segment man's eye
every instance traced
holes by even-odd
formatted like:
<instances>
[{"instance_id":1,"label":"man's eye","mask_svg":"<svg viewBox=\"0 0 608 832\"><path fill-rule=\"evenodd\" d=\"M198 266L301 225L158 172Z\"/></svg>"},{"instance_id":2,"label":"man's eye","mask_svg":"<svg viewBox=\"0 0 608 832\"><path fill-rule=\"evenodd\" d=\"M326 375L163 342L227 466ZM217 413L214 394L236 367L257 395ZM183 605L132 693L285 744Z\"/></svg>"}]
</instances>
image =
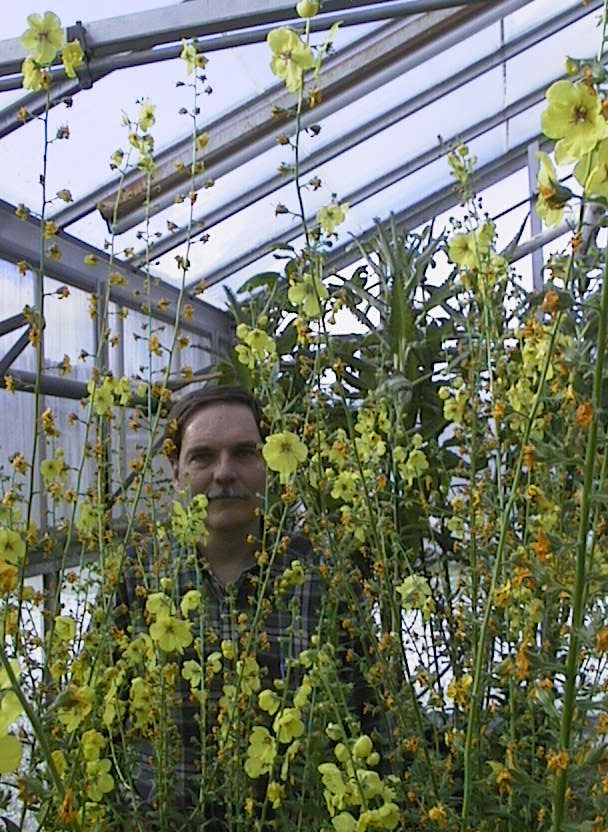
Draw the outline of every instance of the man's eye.
<instances>
[{"instance_id":1,"label":"man's eye","mask_svg":"<svg viewBox=\"0 0 608 832\"><path fill-rule=\"evenodd\" d=\"M210 452L198 452L192 456L192 461L200 463L208 463L212 460L213 456Z\"/></svg>"},{"instance_id":2,"label":"man's eye","mask_svg":"<svg viewBox=\"0 0 608 832\"><path fill-rule=\"evenodd\" d=\"M236 456L241 459L252 459L258 457L258 452L257 448L253 447L248 447L244 448L241 448L236 451Z\"/></svg>"}]
</instances>

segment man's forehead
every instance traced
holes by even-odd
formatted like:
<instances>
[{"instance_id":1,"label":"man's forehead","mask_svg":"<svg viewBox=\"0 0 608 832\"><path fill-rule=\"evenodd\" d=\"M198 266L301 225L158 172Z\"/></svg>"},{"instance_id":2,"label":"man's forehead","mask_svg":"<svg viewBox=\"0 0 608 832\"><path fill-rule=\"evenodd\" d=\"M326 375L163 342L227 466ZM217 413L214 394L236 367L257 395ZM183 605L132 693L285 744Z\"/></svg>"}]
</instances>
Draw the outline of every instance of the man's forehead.
<instances>
[{"instance_id":1,"label":"man's forehead","mask_svg":"<svg viewBox=\"0 0 608 832\"><path fill-rule=\"evenodd\" d=\"M247 405L236 402L213 402L195 411L187 421L184 430L184 440L193 439L202 440L208 437L214 439L223 438L230 442L247 441L260 442L261 436L253 412Z\"/></svg>"}]
</instances>

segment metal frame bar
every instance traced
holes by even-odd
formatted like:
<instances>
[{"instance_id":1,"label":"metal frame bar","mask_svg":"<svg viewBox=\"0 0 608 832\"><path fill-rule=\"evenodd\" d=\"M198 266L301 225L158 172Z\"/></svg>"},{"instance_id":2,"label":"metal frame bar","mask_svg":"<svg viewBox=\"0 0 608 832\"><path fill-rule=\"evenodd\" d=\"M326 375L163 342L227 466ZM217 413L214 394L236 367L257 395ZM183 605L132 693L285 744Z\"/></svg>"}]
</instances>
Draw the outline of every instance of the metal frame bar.
<instances>
[{"instance_id":1,"label":"metal frame bar","mask_svg":"<svg viewBox=\"0 0 608 832\"><path fill-rule=\"evenodd\" d=\"M283 0L266 0L262 5L256 0L231 0L230 4L221 0L190 0L174 5L93 21L83 25L80 21L66 30L66 40L72 40L80 31L86 34L87 50L91 57L143 50L156 46L180 41L182 37L197 38L288 22L302 22L294 13L294 3ZM385 6L379 12L384 18L392 16L388 0L325 0L322 10L314 22L315 29L331 25L328 21L330 14L349 15L362 6ZM0 41L0 77L19 73L26 54L18 37ZM440 9L485 3L488 0L409 0L402 14L414 15ZM374 15L374 10L366 8L356 22L382 19Z\"/></svg>"},{"instance_id":2,"label":"metal frame bar","mask_svg":"<svg viewBox=\"0 0 608 832\"><path fill-rule=\"evenodd\" d=\"M187 299L195 311L192 320L186 320L182 314L180 321L176 322L175 313L180 292L174 287L141 271L129 268L117 260L111 260L108 254L64 232L60 232L55 239L61 251L61 260L46 259L45 274L61 282L91 293L95 293L99 279L106 278L111 270L129 281L127 286L114 285L110 289L110 300L118 304L141 312L150 295L153 318L171 323L178 323L181 328L211 339L216 335L220 343L229 339L231 327L228 316L217 308L194 297ZM14 207L0 199L0 257L14 263L24 260L30 265L39 263L39 251L41 230L39 220L31 217L23 221L16 217ZM97 259L96 265L88 266L82 262L87 255L94 255ZM168 309L163 308L166 301L170 303Z\"/></svg>"},{"instance_id":3,"label":"metal frame bar","mask_svg":"<svg viewBox=\"0 0 608 832\"><path fill-rule=\"evenodd\" d=\"M446 148L457 142L469 142L533 106L543 99L546 89L546 83L542 86L497 112L444 141L442 145L435 146L371 182L348 194L343 196L342 201L346 202L352 207L370 198L381 191L439 159L447 152ZM276 246L288 243L302 234L302 228L299 226L293 229L287 229L282 233L264 241L253 249L235 258L209 274L199 276L191 283L194 285L204 278L206 285L211 286L223 280L228 276L251 264ZM305 218L308 224L314 222L315 214L311 213Z\"/></svg>"},{"instance_id":4,"label":"metal frame bar","mask_svg":"<svg viewBox=\"0 0 608 832\"><path fill-rule=\"evenodd\" d=\"M62 67L51 68L52 83L50 93L50 106L54 107L66 98L92 86L115 70L175 59L181 54L182 43L152 49L105 56L88 60L86 70L86 83L79 77L75 80L65 78ZM339 13L321 15L311 21L311 30L318 31L330 27L334 22L341 21L343 26L403 17L413 14L412 7L418 5L417 0L391 0L388 7L358 10L349 13L346 19ZM23 125L19 117L20 109L25 108L31 116L38 116L47 108L46 93L29 93L0 111L0 139ZM263 41L272 29L272 25L255 29L204 38L201 42L201 50L207 53L236 46ZM22 88L22 75L0 78L0 92ZM432 5L443 8L462 4L452 0L439 0ZM483 0L465 0L470 3Z\"/></svg>"},{"instance_id":5,"label":"metal frame bar","mask_svg":"<svg viewBox=\"0 0 608 832\"><path fill-rule=\"evenodd\" d=\"M300 175L303 176L402 119L413 114L457 88L521 53L592 12L597 7L602 5L603 0L595 0L589 6L583 7L578 4L510 42L503 47L429 89L416 95L311 154L300 162ZM153 260L174 249L189 238L194 239L198 234L207 232L217 224L271 194L285 184L285 178L277 174L206 215L198 217L195 222L202 230L193 234L192 229L184 228L164 236L150 247L147 252L139 252L127 262L138 267L147 258Z\"/></svg>"},{"instance_id":6,"label":"metal frame bar","mask_svg":"<svg viewBox=\"0 0 608 832\"><path fill-rule=\"evenodd\" d=\"M529 145L527 157L528 182L530 205L530 213L531 235L534 238L541 234L542 230L542 223L540 218L534 210L534 202L536 197L538 176L540 167L537 157L539 150L538 142L534 142ZM542 290L543 282L542 272L543 264L542 246L535 248L532 254L532 277L534 290L538 292Z\"/></svg>"},{"instance_id":7,"label":"metal frame bar","mask_svg":"<svg viewBox=\"0 0 608 832\"><path fill-rule=\"evenodd\" d=\"M319 107L305 113L302 122L303 128L404 73L413 66L443 50L525 4L528 0L503 0L480 8L468 8L454 12L433 12L405 23L388 24L328 59L321 81L323 100ZM201 156L205 159L206 170L191 183L187 174L179 174L175 164L181 162L186 169L190 169L192 137L188 135L158 154L152 209L158 211L172 204L176 196L186 189L201 187L209 178L216 179L275 145L277 129L289 129L290 120L278 124L271 111L271 104L288 109L293 105L294 96L286 91L283 84L277 84L259 96L206 126L211 141ZM144 201L146 189L141 173L135 170L123 182L115 232L120 233L145 217ZM109 222L113 216L118 188L115 179L62 211L53 218L62 226L70 224L93 210L99 204Z\"/></svg>"},{"instance_id":8,"label":"metal frame bar","mask_svg":"<svg viewBox=\"0 0 608 832\"><path fill-rule=\"evenodd\" d=\"M20 335L16 342L11 346L2 359L0 359L0 377L3 377L16 359L28 345L31 328L28 324L26 331Z\"/></svg>"},{"instance_id":9,"label":"metal frame bar","mask_svg":"<svg viewBox=\"0 0 608 832\"><path fill-rule=\"evenodd\" d=\"M0 321L0 337L9 333L27 324L28 322L23 313L19 313L10 317Z\"/></svg>"},{"instance_id":10,"label":"metal frame bar","mask_svg":"<svg viewBox=\"0 0 608 832\"><path fill-rule=\"evenodd\" d=\"M573 223L565 222L558 226L549 228L534 235L527 241L516 247L511 255L508 259L510 263L517 262L530 254L534 255L534 253L542 249L543 246L548 244L562 235L574 230ZM541 279L540 285L533 284L535 291L542 291L543 283Z\"/></svg>"}]
</instances>

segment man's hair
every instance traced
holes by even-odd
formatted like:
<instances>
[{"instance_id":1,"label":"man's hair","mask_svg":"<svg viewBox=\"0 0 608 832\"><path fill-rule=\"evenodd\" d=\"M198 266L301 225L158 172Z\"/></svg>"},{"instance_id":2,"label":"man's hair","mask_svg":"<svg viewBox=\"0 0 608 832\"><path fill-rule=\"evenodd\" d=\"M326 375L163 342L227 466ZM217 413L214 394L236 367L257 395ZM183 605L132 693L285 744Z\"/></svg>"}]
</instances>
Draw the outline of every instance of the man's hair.
<instances>
[{"instance_id":1,"label":"man's hair","mask_svg":"<svg viewBox=\"0 0 608 832\"><path fill-rule=\"evenodd\" d=\"M239 386L222 386L212 384L191 392L179 399L173 406L169 414L163 437L164 441L171 440L167 445L167 455L173 463L179 458L185 427L194 414L208 406L218 403L240 404L250 408L261 436L265 435L262 425L262 408L260 403L249 391Z\"/></svg>"}]
</instances>

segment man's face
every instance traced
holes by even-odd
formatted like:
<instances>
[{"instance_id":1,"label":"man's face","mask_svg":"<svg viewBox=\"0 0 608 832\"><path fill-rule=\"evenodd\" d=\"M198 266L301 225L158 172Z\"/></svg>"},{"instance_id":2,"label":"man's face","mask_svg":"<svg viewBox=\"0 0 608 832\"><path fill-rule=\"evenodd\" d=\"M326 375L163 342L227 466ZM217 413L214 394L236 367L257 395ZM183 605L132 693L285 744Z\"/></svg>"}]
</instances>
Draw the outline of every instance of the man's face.
<instances>
[{"instance_id":1,"label":"man's face","mask_svg":"<svg viewBox=\"0 0 608 832\"><path fill-rule=\"evenodd\" d=\"M194 413L185 425L179 458L174 465L174 484L177 489L186 489L193 495L204 493L209 498L208 527L211 532L228 532L242 529L245 535L259 527L255 511L261 504L265 489L265 466L260 452L262 440L252 412L244 403L216 402L205 406Z\"/></svg>"}]
</instances>

